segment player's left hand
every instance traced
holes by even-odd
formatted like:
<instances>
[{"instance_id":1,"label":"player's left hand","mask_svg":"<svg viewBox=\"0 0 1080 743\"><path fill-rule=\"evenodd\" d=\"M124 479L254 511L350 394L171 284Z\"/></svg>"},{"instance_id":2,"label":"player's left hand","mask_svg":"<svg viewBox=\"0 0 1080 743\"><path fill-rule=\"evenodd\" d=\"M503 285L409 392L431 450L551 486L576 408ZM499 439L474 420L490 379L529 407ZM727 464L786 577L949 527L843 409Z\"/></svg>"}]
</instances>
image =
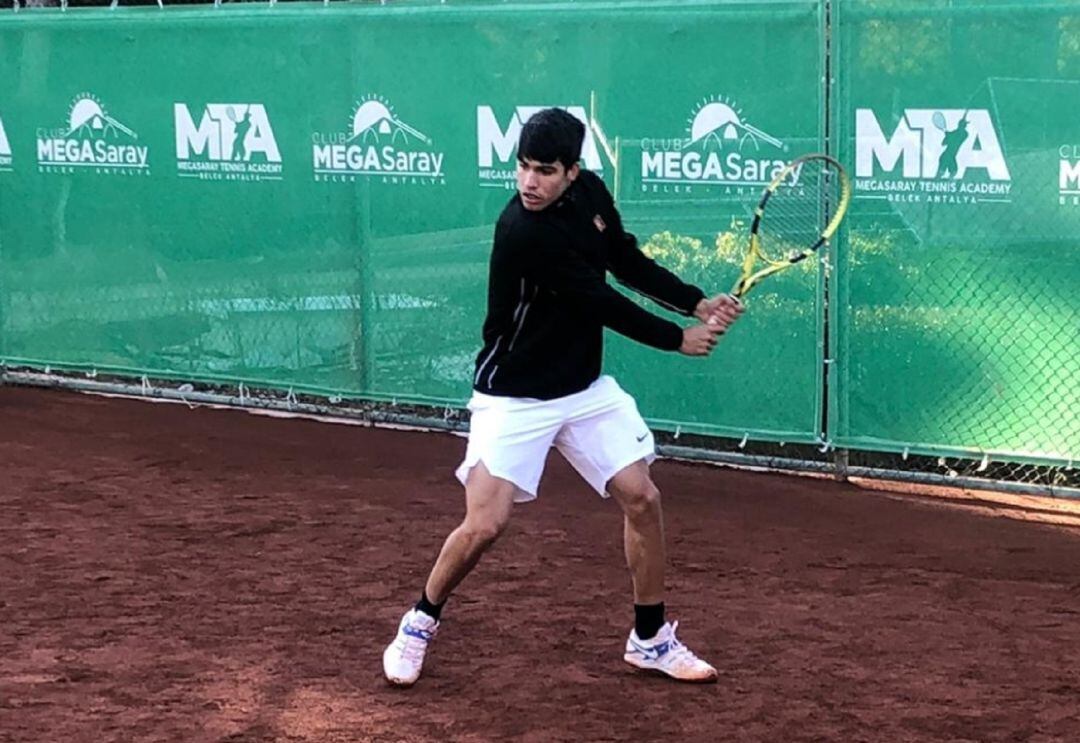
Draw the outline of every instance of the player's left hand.
<instances>
[{"instance_id":1,"label":"player's left hand","mask_svg":"<svg viewBox=\"0 0 1080 743\"><path fill-rule=\"evenodd\" d=\"M700 300L694 311L694 316L702 322L720 333L725 332L741 315L746 307L735 297L729 294L721 294L709 299Z\"/></svg>"}]
</instances>

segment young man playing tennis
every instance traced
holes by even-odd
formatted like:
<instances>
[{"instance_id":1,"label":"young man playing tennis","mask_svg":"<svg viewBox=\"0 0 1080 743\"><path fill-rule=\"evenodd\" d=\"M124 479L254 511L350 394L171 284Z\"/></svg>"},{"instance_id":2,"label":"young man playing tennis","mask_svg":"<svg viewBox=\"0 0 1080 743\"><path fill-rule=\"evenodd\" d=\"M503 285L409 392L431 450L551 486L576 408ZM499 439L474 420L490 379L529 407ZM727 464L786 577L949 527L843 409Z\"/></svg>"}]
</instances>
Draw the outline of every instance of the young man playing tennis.
<instances>
[{"instance_id":1,"label":"young man playing tennis","mask_svg":"<svg viewBox=\"0 0 1080 743\"><path fill-rule=\"evenodd\" d=\"M660 495L648 472L654 456L654 441L632 398L610 377L600 375L603 327L655 348L706 357L743 308L728 294L708 299L700 289L686 284L642 254L633 236L625 232L611 196L598 176L578 166L585 125L563 110L545 108L523 126L518 149L518 190L497 221L490 267L487 316L483 328L484 345L476 360L467 453L456 474L466 489L466 516L446 540L416 606L405 613L383 658L385 677L395 685L410 686L419 678L425 653L437 630L444 602L506 527L514 503L534 499L549 448L554 445L601 496L612 496L624 511L624 547L634 586L634 626L626 643L624 659L632 665L691 682L716 681L716 670L681 644L664 615L665 548ZM687 329L646 311L605 283L607 270L631 288L667 308L701 321Z\"/></svg>"}]
</instances>

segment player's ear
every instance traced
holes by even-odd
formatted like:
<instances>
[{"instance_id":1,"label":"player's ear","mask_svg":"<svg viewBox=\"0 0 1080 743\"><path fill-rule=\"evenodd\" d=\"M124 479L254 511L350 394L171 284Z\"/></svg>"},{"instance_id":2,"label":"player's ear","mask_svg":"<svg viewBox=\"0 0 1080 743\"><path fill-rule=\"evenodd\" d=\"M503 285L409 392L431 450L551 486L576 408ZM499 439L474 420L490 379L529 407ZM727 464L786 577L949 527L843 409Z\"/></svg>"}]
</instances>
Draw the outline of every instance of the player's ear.
<instances>
[{"instance_id":1,"label":"player's ear","mask_svg":"<svg viewBox=\"0 0 1080 743\"><path fill-rule=\"evenodd\" d=\"M576 180L580 173L580 168L578 163L574 163L567 171L567 178L571 181Z\"/></svg>"}]
</instances>

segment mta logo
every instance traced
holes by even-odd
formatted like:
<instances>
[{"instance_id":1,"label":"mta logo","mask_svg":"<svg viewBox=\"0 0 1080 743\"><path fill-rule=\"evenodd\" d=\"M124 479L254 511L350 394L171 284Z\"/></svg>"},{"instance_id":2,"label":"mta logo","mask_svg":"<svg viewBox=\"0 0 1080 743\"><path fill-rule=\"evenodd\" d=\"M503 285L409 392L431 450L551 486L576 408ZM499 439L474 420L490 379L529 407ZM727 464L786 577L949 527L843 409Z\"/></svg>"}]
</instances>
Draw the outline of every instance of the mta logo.
<instances>
[{"instance_id":1,"label":"mta logo","mask_svg":"<svg viewBox=\"0 0 1080 743\"><path fill-rule=\"evenodd\" d=\"M975 171L993 181L1007 181L1011 178L992 119L987 109L907 109L888 136L872 109L856 109L856 177L869 178L885 173L906 178L931 179L961 179Z\"/></svg>"},{"instance_id":2,"label":"mta logo","mask_svg":"<svg viewBox=\"0 0 1080 743\"><path fill-rule=\"evenodd\" d=\"M261 156L265 162L280 163L281 157L265 107L261 104L206 104L197 126L186 104L176 103L174 107L176 134L176 155L179 160L188 160L197 155L213 161L229 161L250 162L255 155Z\"/></svg>"},{"instance_id":3,"label":"mta logo","mask_svg":"<svg viewBox=\"0 0 1080 743\"><path fill-rule=\"evenodd\" d=\"M505 128L499 123L492 106L477 106L478 167L491 168L496 160L501 164L511 163L514 158L517 144L523 125L532 115L546 107L542 106L516 106ZM585 124L586 132L582 150L582 158L586 167L592 170L602 170L602 165L584 107L580 106L561 106L570 114Z\"/></svg>"}]
</instances>

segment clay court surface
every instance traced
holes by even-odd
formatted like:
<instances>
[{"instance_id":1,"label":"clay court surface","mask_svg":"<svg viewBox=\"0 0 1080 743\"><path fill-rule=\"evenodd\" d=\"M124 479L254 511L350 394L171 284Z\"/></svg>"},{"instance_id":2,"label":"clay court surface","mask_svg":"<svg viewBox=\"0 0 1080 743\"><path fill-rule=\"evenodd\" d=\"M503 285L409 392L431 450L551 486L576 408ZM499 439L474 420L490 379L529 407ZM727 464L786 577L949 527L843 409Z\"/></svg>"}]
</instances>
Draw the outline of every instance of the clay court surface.
<instances>
[{"instance_id":1,"label":"clay court surface","mask_svg":"<svg viewBox=\"0 0 1080 743\"><path fill-rule=\"evenodd\" d=\"M441 540L463 514L462 490L451 477L464 443L452 435L375 429L6 386L0 397L0 742L62 743L118 741L874 741L1080 741L1080 527L1059 506L884 496L835 482L669 462L654 467L665 498L671 563L669 608L683 640L722 671L718 684L696 688L638 674L620 659L631 616L617 506L597 499L555 454L537 502L519 507L507 535L452 599L423 678L411 691L391 689L381 679L380 657L402 611L416 599Z\"/></svg>"}]
</instances>

